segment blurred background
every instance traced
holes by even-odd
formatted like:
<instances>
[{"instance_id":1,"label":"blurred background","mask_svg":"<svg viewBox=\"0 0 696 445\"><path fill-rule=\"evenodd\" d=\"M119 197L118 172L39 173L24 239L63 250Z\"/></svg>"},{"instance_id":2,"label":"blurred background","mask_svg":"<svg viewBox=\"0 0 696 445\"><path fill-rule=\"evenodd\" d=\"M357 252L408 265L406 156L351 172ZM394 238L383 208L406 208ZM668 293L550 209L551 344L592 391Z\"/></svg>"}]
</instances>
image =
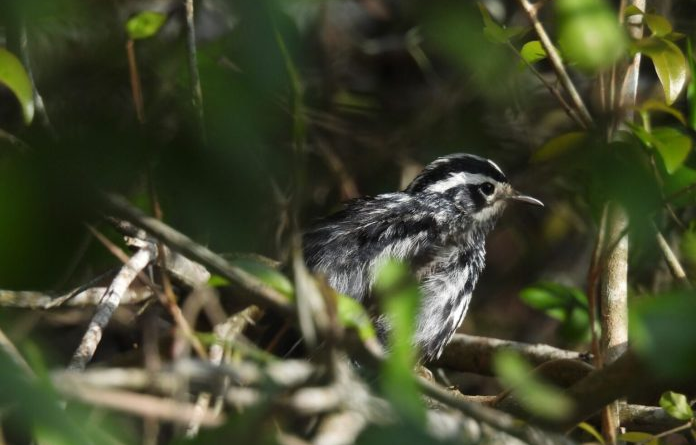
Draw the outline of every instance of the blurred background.
<instances>
[{"instance_id":1,"label":"blurred background","mask_svg":"<svg viewBox=\"0 0 696 445\"><path fill-rule=\"evenodd\" d=\"M488 263L461 332L587 350L587 312L581 304L601 206L612 183L634 197L631 211L657 223L678 251L684 230L661 213L656 182L639 168L622 168L595 153L598 146L590 136L581 146L586 155L537 161L533 156L546 141L577 128L535 74L521 63L515 52L532 34L506 45L488 40L478 3L465 1L313 0L204 0L196 3L196 45L202 95L202 123L192 101L182 1L148 1L22 0L0 5L0 45L17 54L25 33L32 74L50 124L38 115L29 126L23 122L21 105L7 87L0 90L0 289L62 292L82 284L119 263L86 229L86 221L118 239L101 220L95 201L100 190L119 191L149 211L148 177L161 203L165 222L220 253L258 253L284 262L295 206L302 226L336 209L347 199L402 189L426 164L439 156L457 152L477 153L498 162L516 188L545 202L544 210L512 205L488 240ZM2 310L0 322L15 340L35 342L50 363L65 364L85 325L70 323L87 315L69 312L56 314ZM631 294L665 291L672 281L653 239L638 227L632 233ZM654 5L680 31L694 38L696 3L664 1ZM515 1L489 0L482 2L494 20L509 27L529 26ZM100 349L102 357L128 353L138 342L138 333L116 322L110 339L113 349ZM571 67L571 73L593 114L603 118L595 82ZM153 33L138 37L126 25L144 11L158 12L163 19ZM563 315L553 317L527 304L544 291L561 299ZM639 90L643 99L662 91L650 61L645 57ZM535 65L542 77L554 82L553 72L545 60ZM133 85L134 67L143 98L139 117ZM685 204L676 211L687 227L694 209ZM47 327L70 325L58 339ZM673 107L687 113L683 94ZM654 124L671 119L668 115L655 117ZM685 168L696 163L692 156L685 160Z\"/></svg>"}]
</instances>

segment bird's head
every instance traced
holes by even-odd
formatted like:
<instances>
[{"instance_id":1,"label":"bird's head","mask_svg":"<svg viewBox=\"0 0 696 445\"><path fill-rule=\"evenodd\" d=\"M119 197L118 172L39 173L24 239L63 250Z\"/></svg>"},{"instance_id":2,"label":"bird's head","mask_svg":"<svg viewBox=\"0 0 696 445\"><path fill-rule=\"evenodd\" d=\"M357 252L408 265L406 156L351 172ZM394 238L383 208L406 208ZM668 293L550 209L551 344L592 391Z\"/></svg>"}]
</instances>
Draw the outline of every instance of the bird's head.
<instances>
[{"instance_id":1,"label":"bird's head","mask_svg":"<svg viewBox=\"0 0 696 445\"><path fill-rule=\"evenodd\" d=\"M437 159L425 167L423 171L410 183L405 192L411 194L419 194L423 193L439 196L452 202L476 222L481 223L495 222L509 201L518 201L534 205L543 206L542 202L530 196L521 194L512 188L503 172L493 161L472 154L451 154Z\"/></svg>"}]
</instances>

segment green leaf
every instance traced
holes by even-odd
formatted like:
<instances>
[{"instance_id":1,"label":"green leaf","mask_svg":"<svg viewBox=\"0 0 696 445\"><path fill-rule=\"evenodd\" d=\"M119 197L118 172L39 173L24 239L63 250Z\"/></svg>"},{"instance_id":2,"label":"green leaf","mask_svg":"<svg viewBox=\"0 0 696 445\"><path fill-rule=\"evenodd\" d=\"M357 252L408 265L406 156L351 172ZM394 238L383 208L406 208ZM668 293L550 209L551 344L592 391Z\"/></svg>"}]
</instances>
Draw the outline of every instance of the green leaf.
<instances>
[{"instance_id":1,"label":"green leaf","mask_svg":"<svg viewBox=\"0 0 696 445\"><path fill-rule=\"evenodd\" d=\"M494 356L493 365L494 371L504 386L512 390L523 406L531 412L541 417L557 420L566 418L573 411L573 402L561 389L539 380L533 375L531 366L516 353L512 351L502 350Z\"/></svg>"},{"instance_id":2,"label":"green leaf","mask_svg":"<svg viewBox=\"0 0 696 445\"><path fill-rule=\"evenodd\" d=\"M642 432L626 432L628 433L620 434L618 437L619 440L630 443L638 443L646 445L658 445L658 439L653 435L648 433Z\"/></svg>"},{"instance_id":3,"label":"green leaf","mask_svg":"<svg viewBox=\"0 0 696 445\"><path fill-rule=\"evenodd\" d=\"M624 15L626 17L627 17L635 15L641 15L645 13L641 10L641 9L634 5L629 5L625 8Z\"/></svg>"},{"instance_id":4,"label":"green leaf","mask_svg":"<svg viewBox=\"0 0 696 445\"><path fill-rule=\"evenodd\" d=\"M521 62L520 66L523 67L525 66L525 62L528 64L532 64L541 60L547 58L547 54L540 41L534 40L529 42L525 43L520 51L520 53L524 62Z\"/></svg>"},{"instance_id":5,"label":"green leaf","mask_svg":"<svg viewBox=\"0 0 696 445\"><path fill-rule=\"evenodd\" d=\"M556 137L548 141L533 154L532 159L533 162L538 162L547 161L567 154L577 149L583 145L587 139L587 132L569 132Z\"/></svg>"},{"instance_id":6,"label":"green leaf","mask_svg":"<svg viewBox=\"0 0 696 445\"><path fill-rule=\"evenodd\" d=\"M566 340L575 342L584 341L590 336L590 328L587 298L581 290L551 282L540 282L523 290L520 294L521 300L529 306L543 312L550 317L560 321L558 332Z\"/></svg>"},{"instance_id":7,"label":"green leaf","mask_svg":"<svg viewBox=\"0 0 696 445\"><path fill-rule=\"evenodd\" d=\"M366 341L372 340L376 338L375 330L370 318L362 304L350 297L342 294L337 294L337 306L338 318L343 325L348 328L352 328L356 330L361 340Z\"/></svg>"},{"instance_id":8,"label":"green leaf","mask_svg":"<svg viewBox=\"0 0 696 445\"><path fill-rule=\"evenodd\" d=\"M590 424L586 422L581 422L576 426L585 431L595 438L600 445L605 445L605 442L603 436Z\"/></svg>"},{"instance_id":9,"label":"green leaf","mask_svg":"<svg viewBox=\"0 0 696 445\"><path fill-rule=\"evenodd\" d=\"M678 110L662 102L653 99L649 99L642 104L639 108L639 112L648 112L657 111L666 113L671 115L681 122L682 124L686 125L686 121L683 114Z\"/></svg>"},{"instance_id":10,"label":"green leaf","mask_svg":"<svg viewBox=\"0 0 696 445\"><path fill-rule=\"evenodd\" d=\"M254 276L269 286L291 299L294 297L294 289L290 280L284 275L275 269L267 265L260 262L245 258L241 258L230 261L230 264L237 267ZM219 280L214 280L214 277L210 277L214 285L222 282Z\"/></svg>"},{"instance_id":11,"label":"green leaf","mask_svg":"<svg viewBox=\"0 0 696 445\"><path fill-rule=\"evenodd\" d=\"M692 47L691 39L687 39L687 58L690 71L690 81L687 90L687 100L689 112L689 125L691 129L696 130L696 62L694 58L694 53Z\"/></svg>"},{"instance_id":12,"label":"green leaf","mask_svg":"<svg viewBox=\"0 0 696 445\"><path fill-rule=\"evenodd\" d=\"M692 223L689 228L683 235L680 244L680 250L683 256L686 263L693 269L696 264L696 224Z\"/></svg>"},{"instance_id":13,"label":"green leaf","mask_svg":"<svg viewBox=\"0 0 696 445\"><path fill-rule=\"evenodd\" d=\"M130 39L136 40L149 38L157 34L166 21L167 17L165 14L153 11L144 11L137 14L128 20L126 24L126 30Z\"/></svg>"},{"instance_id":14,"label":"green leaf","mask_svg":"<svg viewBox=\"0 0 696 445\"><path fill-rule=\"evenodd\" d=\"M24 122L27 126L32 122L35 109L32 84L27 72L18 58L4 48L0 48L0 83L4 84L16 97L21 107Z\"/></svg>"},{"instance_id":15,"label":"green leaf","mask_svg":"<svg viewBox=\"0 0 696 445\"><path fill-rule=\"evenodd\" d=\"M387 338L389 354L383 365L380 376L382 390L400 415L406 419L422 424L425 419L425 412L415 378L413 374L413 369L416 363L416 351L412 342L420 299L420 292L417 284L404 263L393 260L389 260L379 268L374 288L379 298L383 312L386 316L390 326Z\"/></svg>"},{"instance_id":16,"label":"green leaf","mask_svg":"<svg viewBox=\"0 0 696 445\"><path fill-rule=\"evenodd\" d=\"M558 35L559 45L564 56L568 61L583 70L593 72L610 66L625 54L627 40L624 31L607 2L600 0L558 0L554 2L558 19Z\"/></svg>"},{"instance_id":17,"label":"green leaf","mask_svg":"<svg viewBox=\"0 0 696 445\"><path fill-rule=\"evenodd\" d=\"M671 105L677 98L685 85L687 68L685 56L676 44L666 39L654 36L639 40L634 43L636 50L651 58L659 79L662 85L667 104Z\"/></svg>"},{"instance_id":18,"label":"green leaf","mask_svg":"<svg viewBox=\"0 0 696 445\"><path fill-rule=\"evenodd\" d=\"M659 403L662 408L671 416L677 419L686 421L691 420L694 416L692 409L685 395L670 391L662 393Z\"/></svg>"},{"instance_id":19,"label":"green leaf","mask_svg":"<svg viewBox=\"0 0 696 445\"><path fill-rule=\"evenodd\" d=\"M655 14L646 14L644 17L647 25L654 35L662 37L666 36L672 32L672 26L670 22L663 16Z\"/></svg>"},{"instance_id":20,"label":"green leaf","mask_svg":"<svg viewBox=\"0 0 696 445\"><path fill-rule=\"evenodd\" d=\"M525 34L529 29L525 27L504 27L495 22L491 17L489 12L485 6L479 1L478 6L484 21L484 27L483 31L486 38L495 43L505 43L514 38Z\"/></svg>"},{"instance_id":21,"label":"green leaf","mask_svg":"<svg viewBox=\"0 0 696 445\"><path fill-rule=\"evenodd\" d=\"M691 138L677 129L669 127L659 127L652 130L652 135L654 139L655 148L660 155L665 165L667 172L671 174L675 172L678 168L682 166L692 148L692 143Z\"/></svg>"},{"instance_id":22,"label":"green leaf","mask_svg":"<svg viewBox=\"0 0 696 445\"><path fill-rule=\"evenodd\" d=\"M663 189L671 204L671 205L681 207L696 202L696 177L696 170L687 167L683 166L674 172L674 173L663 178L664 182Z\"/></svg>"}]
</instances>

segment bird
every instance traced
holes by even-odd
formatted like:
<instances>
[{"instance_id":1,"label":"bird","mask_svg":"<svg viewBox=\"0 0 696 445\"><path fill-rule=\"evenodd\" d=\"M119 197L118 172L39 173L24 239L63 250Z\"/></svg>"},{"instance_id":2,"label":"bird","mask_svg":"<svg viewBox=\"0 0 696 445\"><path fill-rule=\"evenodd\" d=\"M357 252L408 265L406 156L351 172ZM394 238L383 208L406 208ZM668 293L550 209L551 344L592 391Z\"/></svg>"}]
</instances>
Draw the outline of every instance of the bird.
<instances>
[{"instance_id":1,"label":"bird","mask_svg":"<svg viewBox=\"0 0 696 445\"><path fill-rule=\"evenodd\" d=\"M308 269L324 278L333 289L358 301L368 308L377 306L372 290L380 267L391 258L406 263L417 280L421 295L413 339L423 361L427 362L438 358L464 319L478 279L485 265L485 242L487 234L493 229L508 202L517 201L538 206L544 206L538 199L520 193L513 189L500 167L491 160L473 154L457 153L438 158L426 166L404 190L351 200L339 211L320 219L303 233L303 253ZM379 339L384 343L389 330L389 323L383 314L373 314Z\"/></svg>"}]
</instances>

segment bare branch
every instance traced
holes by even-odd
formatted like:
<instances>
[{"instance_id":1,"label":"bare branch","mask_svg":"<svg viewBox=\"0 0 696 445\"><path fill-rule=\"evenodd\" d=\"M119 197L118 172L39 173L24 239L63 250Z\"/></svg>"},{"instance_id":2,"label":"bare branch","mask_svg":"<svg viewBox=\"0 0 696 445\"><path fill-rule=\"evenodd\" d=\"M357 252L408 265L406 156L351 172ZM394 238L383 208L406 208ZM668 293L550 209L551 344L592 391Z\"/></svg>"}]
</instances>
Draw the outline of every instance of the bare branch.
<instances>
[{"instance_id":1,"label":"bare branch","mask_svg":"<svg viewBox=\"0 0 696 445\"><path fill-rule=\"evenodd\" d=\"M156 248L146 247L137 252L122 268L109 287L102 300L98 306L90 324L72 358L68 368L72 370L83 370L92 358L101 339L103 331L120 302L123 295L137 276L156 256Z\"/></svg>"},{"instance_id":2,"label":"bare branch","mask_svg":"<svg viewBox=\"0 0 696 445\"><path fill-rule=\"evenodd\" d=\"M662 251L664 258L673 276L683 284L686 288L691 289L692 285L687 276L683 267L660 231L655 226L656 234L656 238L661 251Z\"/></svg>"}]
</instances>

